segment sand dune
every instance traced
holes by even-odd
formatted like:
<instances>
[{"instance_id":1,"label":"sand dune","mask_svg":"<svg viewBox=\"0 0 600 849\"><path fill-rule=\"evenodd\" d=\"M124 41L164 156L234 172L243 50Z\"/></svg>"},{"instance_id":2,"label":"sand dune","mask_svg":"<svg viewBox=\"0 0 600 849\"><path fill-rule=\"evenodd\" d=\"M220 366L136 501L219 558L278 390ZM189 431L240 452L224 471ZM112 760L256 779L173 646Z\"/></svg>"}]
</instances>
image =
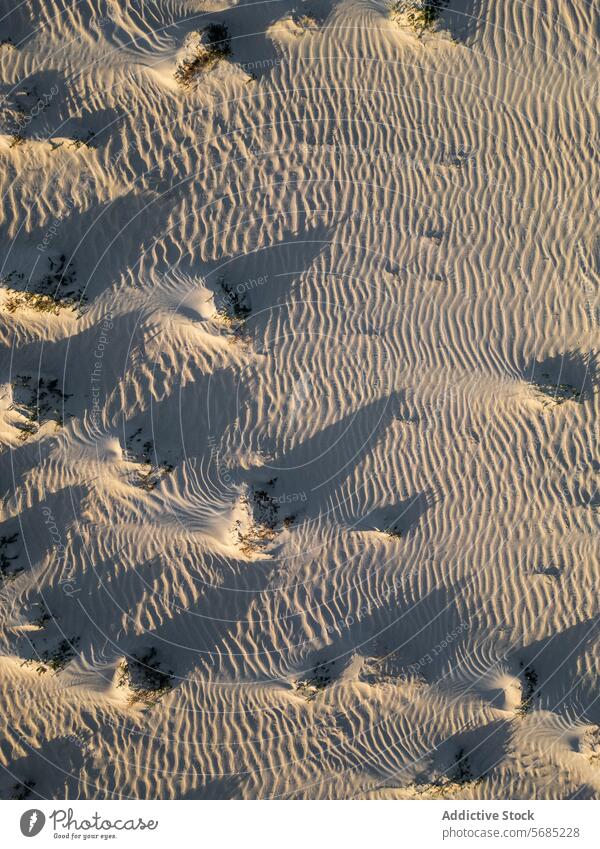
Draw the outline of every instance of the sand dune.
<instances>
[{"instance_id":1,"label":"sand dune","mask_svg":"<svg viewBox=\"0 0 600 849\"><path fill-rule=\"evenodd\" d=\"M29 0L2 4L0 169L3 240L0 304L1 517L0 572L1 798L598 798L600 791L598 536L600 521L598 426L600 234L597 214L599 13L585 0L522 2L450 1L431 30L418 33L380 0L114 3ZM197 76L180 86L175 72L199 56ZM227 42L204 30L224 23Z\"/></svg>"}]
</instances>

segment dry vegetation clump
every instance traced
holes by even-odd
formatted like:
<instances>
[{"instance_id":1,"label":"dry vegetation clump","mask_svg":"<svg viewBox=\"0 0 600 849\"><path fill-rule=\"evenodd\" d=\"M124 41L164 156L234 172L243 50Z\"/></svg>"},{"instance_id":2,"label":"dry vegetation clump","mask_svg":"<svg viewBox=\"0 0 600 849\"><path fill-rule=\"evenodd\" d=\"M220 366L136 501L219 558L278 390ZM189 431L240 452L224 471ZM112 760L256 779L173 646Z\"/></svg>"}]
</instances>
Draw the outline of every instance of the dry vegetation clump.
<instances>
[{"instance_id":1,"label":"dry vegetation clump","mask_svg":"<svg viewBox=\"0 0 600 849\"><path fill-rule=\"evenodd\" d=\"M13 148L18 147L24 144L26 140L24 135L18 132L16 132L11 135L11 140L9 144L9 148Z\"/></svg>"},{"instance_id":2,"label":"dry vegetation clump","mask_svg":"<svg viewBox=\"0 0 600 849\"><path fill-rule=\"evenodd\" d=\"M36 658L23 660L22 665L28 666L37 664L36 671L39 675L45 674L49 670L56 674L66 667L76 654L76 647L79 642L79 637L72 637L69 639L63 638L59 642L53 649L44 649Z\"/></svg>"},{"instance_id":3,"label":"dry vegetation clump","mask_svg":"<svg viewBox=\"0 0 600 849\"><path fill-rule=\"evenodd\" d=\"M453 167L457 169L461 169L474 163L477 154L476 151L461 147L450 151L443 157L443 164Z\"/></svg>"},{"instance_id":4,"label":"dry vegetation clump","mask_svg":"<svg viewBox=\"0 0 600 849\"><path fill-rule=\"evenodd\" d=\"M236 341L249 342L247 320L252 311L246 292L242 291L226 282L221 278L218 282L223 294L215 298L216 308L216 317L232 332L231 341Z\"/></svg>"},{"instance_id":5,"label":"dry vegetation clump","mask_svg":"<svg viewBox=\"0 0 600 849\"><path fill-rule=\"evenodd\" d=\"M584 733L579 744L579 751L592 765L598 767L600 760L600 730L598 726L594 726Z\"/></svg>"},{"instance_id":6,"label":"dry vegetation clump","mask_svg":"<svg viewBox=\"0 0 600 849\"><path fill-rule=\"evenodd\" d=\"M383 529L382 533L389 538L394 539L398 539L402 537L402 531L398 528L396 524L391 524L393 525L388 526Z\"/></svg>"},{"instance_id":7,"label":"dry vegetation clump","mask_svg":"<svg viewBox=\"0 0 600 849\"><path fill-rule=\"evenodd\" d=\"M319 29L319 21L315 18L309 15L303 14L292 14L292 20L296 27L299 35L309 32L317 32Z\"/></svg>"},{"instance_id":8,"label":"dry vegetation clump","mask_svg":"<svg viewBox=\"0 0 600 849\"><path fill-rule=\"evenodd\" d=\"M93 149L93 141L95 137L95 133L91 130L84 136L78 135L71 140L69 147L78 150L82 147L85 147L89 149Z\"/></svg>"},{"instance_id":9,"label":"dry vegetation clump","mask_svg":"<svg viewBox=\"0 0 600 849\"><path fill-rule=\"evenodd\" d=\"M151 491L169 474L173 471L173 465L165 461L154 462L154 443L149 440L142 442L142 429L138 428L127 440L125 452L126 459L139 464L139 469L130 475L130 480L132 484L147 492Z\"/></svg>"},{"instance_id":10,"label":"dry vegetation clump","mask_svg":"<svg viewBox=\"0 0 600 849\"><path fill-rule=\"evenodd\" d=\"M76 311L86 299L81 290L76 283L76 274L73 264L68 262L65 255L61 255L56 259L48 258L49 270L31 289L22 289L26 279L24 273L13 271L0 280L0 286L4 289L8 296L4 306L8 313L13 314L21 307L32 309L38 312L57 315L63 310Z\"/></svg>"},{"instance_id":11,"label":"dry vegetation clump","mask_svg":"<svg viewBox=\"0 0 600 849\"><path fill-rule=\"evenodd\" d=\"M552 408L560 405L568 401L581 401L582 396L582 392L575 387L569 384L555 384L551 382L532 382L532 386L540 398L542 403L545 408Z\"/></svg>"},{"instance_id":12,"label":"dry vegetation clump","mask_svg":"<svg viewBox=\"0 0 600 849\"><path fill-rule=\"evenodd\" d=\"M420 797L441 799L448 798L467 787L475 787L483 782L486 777L485 773L478 775L474 774L468 756L462 747L456 754L452 766L442 774L432 779L426 774L419 778L409 787Z\"/></svg>"},{"instance_id":13,"label":"dry vegetation clump","mask_svg":"<svg viewBox=\"0 0 600 849\"><path fill-rule=\"evenodd\" d=\"M218 301L217 310L217 315L222 321L235 330L241 330L251 312L247 296L245 292L240 292L224 280L224 278L220 278L218 282L224 294L222 298Z\"/></svg>"},{"instance_id":14,"label":"dry vegetation clump","mask_svg":"<svg viewBox=\"0 0 600 849\"><path fill-rule=\"evenodd\" d=\"M19 536L18 532L13 534L0 536L0 579L11 579L15 577L23 571L23 567L13 564L18 559L18 555L14 553L14 548Z\"/></svg>"},{"instance_id":15,"label":"dry vegetation clump","mask_svg":"<svg viewBox=\"0 0 600 849\"><path fill-rule=\"evenodd\" d=\"M38 431L40 426L49 421L54 421L57 427L64 425L63 414L64 403L71 395L64 394L58 386L58 379L47 380L43 378L38 379L37 384L33 383L30 375L18 375L13 383L13 402L9 409L14 410L25 419L16 426L21 433L20 440L23 442Z\"/></svg>"},{"instance_id":16,"label":"dry vegetation clump","mask_svg":"<svg viewBox=\"0 0 600 849\"><path fill-rule=\"evenodd\" d=\"M420 37L426 32L433 30L444 7L448 5L447 0L394 0L390 10L390 18L400 26L409 27Z\"/></svg>"},{"instance_id":17,"label":"dry vegetation clump","mask_svg":"<svg viewBox=\"0 0 600 849\"><path fill-rule=\"evenodd\" d=\"M558 580L562 574L563 569L553 565L538 565L534 570L534 574L539 575L543 575L549 578Z\"/></svg>"},{"instance_id":18,"label":"dry vegetation clump","mask_svg":"<svg viewBox=\"0 0 600 849\"><path fill-rule=\"evenodd\" d=\"M184 88L189 89L197 79L200 74L209 70L220 61L228 58L231 54L230 38L227 25L219 23L212 23L196 34L197 40L193 48L192 56L183 60L177 67L174 75L177 82Z\"/></svg>"},{"instance_id":19,"label":"dry vegetation clump","mask_svg":"<svg viewBox=\"0 0 600 849\"><path fill-rule=\"evenodd\" d=\"M155 648L149 648L143 655L139 656L132 654L129 658L122 661L118 670L117 687L129 687L130 693L127 701L131 705L142 703L149 707L153 706L168 692L173 688L173 672L160 669L161 664L157 659L157 652Z\"/></svg>"},{"instance_id":20,"label":"dry vegetation clump","mask_svg":"<svg viewBox=\"0 0 600 849\"><path fill-rule=\"evenodd\" d=\"M35 85L30 87L15 87L8 93L0 95L0 123L5 127L5 131L10 138L10 148L23 145L28 138L26 131L47 108L54 95L58 93L58 87L52 86L49 92L39 96ZM14 47L10 41L9 46Z\"/></svg>"},{"instance_id":21,"label":"dry vegetation clump","mask_svg":"<svg viewBox=\"0 0 600 849\"><path fill-rule=\"evenodd\" d=\"M295 686L296 691L308 701L314 700L319 693L324 691L332 681L334 676L334 672L335 660L328 662L323 662L315 666L311 672L304 678L298 681Z\"/></svg>"},{"instance_id":22,"label":"dry vegetation clump","mask_svg":"<svg viewBox=\"0 0 600 849\"><path fill-rule=\"evenodd\" d=\"M75 648L80 639L74 636L69 640L63 638L53 650L46 650L42 653L41 658L42 662L56 674L65 667L76 654Z\"/></svg>"},{"instance_id":23,"label":"dry vegetation clump","mask_svg":"<svg viewBox=\"0 0 600 849\"><path fill-rule=\"evenodd\" d=\"M158 464L144 464L139 471L133 480L133 484L146 492L150 492L155 489L158 484L169 474L173 471L173 466L165 462Z\"/></svg>"},{"instance_id":24,"label":"dry vegetation clump","mask_svg":"<svg viewBox=\"0 0 600 849\"><path fill-rule=\"evenodd\" d=\"M72 306L68 306L51 295L27 291L23 292L16 290L7 289L9 297L5 305L7 312L13 314L21 307L26 307L41 313L49 313L57 315L65 308L75 308Z\"/></svg>"},{"instance_id":25,"label":"dry vegetation clump","mask_svg":"<svg viewBox=\"0 0 600 849\"><path fill-rule=\"evenodd\" d=\"M262 551L266 545L272 541L283 528L288 529L293 527L299 516L295 513L289 513L282 517L280 513L281 504L289 502L297 497L301 500L306 500L304 493L278 497L273 494L273 488L278 478L274 478L259 486L251 486L246 494L242 499L242 503L246 505L249 521L244 524L240 519L236 521L233 530L235 543L239 546L243 554L247 555Z\"/></svg>"},{"instance_id":26,"label":"dry vegetation clump","mask_svg":"<svg viewBox=\"0 0 600 849\"><path fill-rule=\"evenodd\" d=\"M10 799L22 801L29 799L32 795L33 789L36 785L36 782L32 780L27 780L25 781L18 781L13 785Z\"/></svg>"},{"instance_id":27,"label":"dry vegetation clump","mask_svg":"<svg viewBox=\"0 0 600 849\"><path fill-rule=\"evenodd\" d=\"M275 538L278 521L279 505L267 489L252 486L243 501L248 506L251 522L249 527L244 528L239 520L235 523L234 532L235 538L243 553L247 555L259 551ZM270 489L276 481L274 479L263 485Z\"/></svg>"},{"instance_id":28,"label":"dry vegetation clump","mask_svg":"<svg viewBox=\"0 0 600 849\"><path fill-rule=\"evenodd\" d=\"M31 619L31 624L39 629L43 629L47 624L49 622L54 620L54 616L48 612L44 605L42 603L38 614L35 618Z\"/></svg>"},{"instance_id":29,"label":"dry vegetation clump","mask_svg":"<svg viewBox=\"0 0 600 849\"><path fill-rule=\"evenodd\" d=\"M296 514L290 514L284 518L282 524L285 529L289 529L293 527L295 522L296 522L297 516Z\"/></svg>"},{"instance_id":30,"label":"dry vegetation clump","mask_svg":"<svg viewBox=\"0 0 600 849\"><path fill-rule=\"evenodd\" d=\"M455 763L448 777L450 782L461 785L471 783L474 779L468 755L462 747L457 753L455 759Z\"/></svg>"},{"instance_id":31,"label":"dry vegetation clump","mask_svg":"<svg viewBox=\"0 0 600 849\"><path fill-rule=\"evenodd\" d=\"M521 664L523 671L522 671L524 682L522 691L521 702L517 710L517 715L524 716L532 710L534 697L538 688L538 678L537 674L532 667Z\"/></svg>"}]
</instances>

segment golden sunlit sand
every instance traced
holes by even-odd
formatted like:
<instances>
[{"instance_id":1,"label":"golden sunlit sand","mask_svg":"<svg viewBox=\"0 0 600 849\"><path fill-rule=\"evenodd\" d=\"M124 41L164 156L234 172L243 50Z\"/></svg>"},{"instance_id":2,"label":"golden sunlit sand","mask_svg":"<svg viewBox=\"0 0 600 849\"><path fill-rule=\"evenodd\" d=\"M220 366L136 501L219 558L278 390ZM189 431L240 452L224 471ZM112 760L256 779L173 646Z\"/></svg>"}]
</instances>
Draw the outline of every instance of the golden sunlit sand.
<instances>
[{"instance_id":1,"label":"golden sunlit sand","mask_svg":"<svg viewBox=\"0 0 600 849\"><path fill-rule=\"evenodd\" d=\"M25 799L372 798L408 799L597 798L600 793L600 729L598 613L600 228L598 221L598 9L583 0L522 3L466 0L445 3L315 2L81 2L2 2L0 148L1 211L0 540L0 797Z\"/></svg>"}]
</instances>

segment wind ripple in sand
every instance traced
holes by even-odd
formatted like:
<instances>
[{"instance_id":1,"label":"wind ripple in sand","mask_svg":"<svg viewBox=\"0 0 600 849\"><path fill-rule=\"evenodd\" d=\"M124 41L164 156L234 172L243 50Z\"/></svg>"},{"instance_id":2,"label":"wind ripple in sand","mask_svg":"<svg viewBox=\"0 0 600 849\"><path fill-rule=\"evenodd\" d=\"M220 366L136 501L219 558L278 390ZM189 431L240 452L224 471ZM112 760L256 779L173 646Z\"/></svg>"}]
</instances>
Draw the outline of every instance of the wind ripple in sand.
<instances>
[{"instance_id":1,"label":"wind ripple in sand","mask_svg":"<svg viewBox=\"0 0 600 849\"><path fill-rule=\"evenodd\" d=\"M5 10L10 42L0 46L3 135L0 143L3 228L0 406L4 489L0 520L0 622L4 797L284 798L597 798L600 711L598 699L598 343L597 106L598 23L592 5L576 0L544 4L450 3L434 32L420 37L393 22L383 2L315 2L300 17L286 0L276 4L133 3L121 8L58 0ZM198 85L183 90L173 77L199 30L215 20L228 26L232 54L206 69Z\"/></svg>"}]
</instances>

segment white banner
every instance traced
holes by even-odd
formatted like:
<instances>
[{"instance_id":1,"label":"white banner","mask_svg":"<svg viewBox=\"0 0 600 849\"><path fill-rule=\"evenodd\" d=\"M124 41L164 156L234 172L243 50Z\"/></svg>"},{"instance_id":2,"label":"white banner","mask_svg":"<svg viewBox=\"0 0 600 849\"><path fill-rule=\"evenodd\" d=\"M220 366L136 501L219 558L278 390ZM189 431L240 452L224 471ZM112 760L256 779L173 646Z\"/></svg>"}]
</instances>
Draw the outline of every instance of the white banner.
<instances>
[{"instance_id":1,"label":"white banner","mask_svg":"<svg viewBox=\"0 0 600 849\"><path fill-rule=\"evenodd\" d=\"M473 846L490 847L556 847L580 849L598 846L600 803L591 801L539 802L352 801L347 802L135 801L78 802L31 801L27 802L0 802L0 818L3 845L41 847L73 842L124 847L180 846L235 847L247 849L304 849L312 844L317 849L327 845L351 849L364 849L373 845L415 848Z\"/></svg>"}]
</instances>

